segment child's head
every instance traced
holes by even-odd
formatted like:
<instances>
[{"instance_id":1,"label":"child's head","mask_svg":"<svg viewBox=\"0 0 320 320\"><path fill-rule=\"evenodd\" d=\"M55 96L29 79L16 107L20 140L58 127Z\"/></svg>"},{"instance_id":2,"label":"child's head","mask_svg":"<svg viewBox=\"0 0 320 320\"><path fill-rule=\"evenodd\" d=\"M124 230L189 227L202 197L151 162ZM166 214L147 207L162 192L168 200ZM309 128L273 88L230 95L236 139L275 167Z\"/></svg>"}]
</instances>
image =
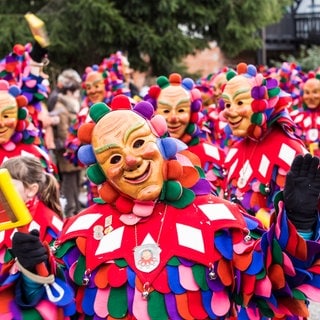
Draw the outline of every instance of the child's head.
<instances>
[{"instance_id":1,"label":"child's head","mask_svg":"<svg viewBox=\"0 0 320 320\"><path fill-rule=\"evenodd\" d=\"M25 156L18 156L16 157L10 158L3 163L1 167L8 170L13 180L13 182L24 201L27 202L37 197L41 200L51 209L62 216L62 211L60 202L58 181L51 175L45 172L44 168L43 168L39 159L35 157Z\"/></svg>"}]
</instances>

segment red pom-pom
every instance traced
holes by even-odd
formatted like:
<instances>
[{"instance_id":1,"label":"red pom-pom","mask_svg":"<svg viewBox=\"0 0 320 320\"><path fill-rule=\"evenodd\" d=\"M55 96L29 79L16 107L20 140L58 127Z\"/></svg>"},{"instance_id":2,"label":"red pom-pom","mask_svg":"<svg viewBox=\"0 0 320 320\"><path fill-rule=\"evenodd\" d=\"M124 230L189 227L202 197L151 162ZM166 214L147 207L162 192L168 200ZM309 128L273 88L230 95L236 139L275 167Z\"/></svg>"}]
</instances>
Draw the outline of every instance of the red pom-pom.
<instances>
[{"instance_id":1,"label":"red pom-pom","mask_svg":"<svg viewBox=\"0 0 320 320\"><path fill-rule=\"evenodd\" d=\"M267 109L268 105L268 102L264 99L260 100L253 100L251 104L252 111L255 113L259 112L263 112Z\"/></svg>"},{"instance_id":2,"label":"red pom-pom","mask_svg":"<svg viewBox=\"0 0 320 320\"><path fill-rule=\"evenodd\" d=\"M25 50L25 47L24 46L20 44L15 44L17 45L14 45L13 49L13 53L15 53L15 54L20 56L24 54Z\"/></svg>"},{"instance_id":3,"label":"red pom-pom","mask_svg":"<svg viewBox=\"0 0 320 320\"><path fill-rule=\"evenodd\" d=\"M176 160L171 160L166 162L167 166L166 165L167 170L166 175L166 180L179 180L182 175L183 172L181 164Z\"/></svg>"},{"instance_id":4,"label":"red pom-pom","mask_svg":"<svg viewBox=\"0 0 320 320\"><path fill-rule=\"evenodd\" d=\"M16 129L16 131L20 132L26 129L26 125L25 121L18 121L17 125L15 129Z\"/></svg>"},{"instance_id":5,"label":"red pom-pom","mask_svg":"<svg viewBox=\"0 0 320 320\"><path fill-rule=\"evenodd\" d=\"M90 144L91 143L92 133L93 129L95 125L94 123L85 123L80 126L78 130L77 135L79 139L82 143Z\"/></svg>"},{"instance_id":6,"label":"red pom-pom","mask_svg":"<svg viewBox=\"0 0 320 320\"><path fill-rule=\"evenodd\" d=\"M199 119L200 120L199 114L197 111L196 113L192 113L190 118L190 122L193 123L198 123Z\"/></svg>"},{"instance_id":7,"label":"red pom-pom","mask_svg":"<svg viewBox=\"0 0 320 320\"><path fill-rule=\"evenodd\" d=\"M127 198L120 196L116 201L116 206L117 208L120 212L125 214L130 213L132 212L134 203L133 202L133 201Z\"/></svg>"},{"instance_id":8,"label":"red pom-pom","mask_svg":"<svg viewBox=\"0 0 320 320\"><path fill-rule=\"evenodd\" d=\"M150 87L148 93L151 98L157 99L161 91L161 88L159 86L155 85L154 85Z\"/></svg>"},{"instance_id":9,"label":"red pom-pom","mask_svg":"<svg viewBox=\"0 0 320 320\"><path fill-rule=\"evenodd\" d=\"M131 104L130 99L126 96L121 94L114 97L111 103L111 109L114 110L121 110L125 109L126 110L130 110L131 108Z\"/></svg>"}]
</instances>

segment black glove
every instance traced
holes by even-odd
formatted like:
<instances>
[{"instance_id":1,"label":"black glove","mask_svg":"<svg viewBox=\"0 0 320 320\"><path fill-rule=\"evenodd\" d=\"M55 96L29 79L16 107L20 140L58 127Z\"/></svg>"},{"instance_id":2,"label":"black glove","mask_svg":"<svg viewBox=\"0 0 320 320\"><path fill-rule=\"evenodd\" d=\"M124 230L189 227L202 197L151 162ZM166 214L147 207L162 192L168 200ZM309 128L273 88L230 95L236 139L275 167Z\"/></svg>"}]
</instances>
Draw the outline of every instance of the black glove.
<instances>
[{"instance_id":1,"label":"black glove","mask_svg":"<svg viewBox=\"0 0 320 320\"><path fill-rule=\"evenodd\" d=\"M32 272L35 272L35 266L42 262L47 262L48 258L48 254L47 250L44 246L39 239L39 233L37 230L33 230L29 233L25 233L19 232L14 233L12 241L12 251L14 255L18 260L21 265L26 269Z\"/></svg>"},{"instance_id":2,"label":"black glove","mask_svg":"<svg viewBox=\"0 0 320 320\"><path fill-rule=\"evenodd\" d=\"M285 186L283 191L285 207L287 212L288 217L298 230L303 231L311 231L316 223L318 212L318 204L320 189L320 176L319 159L318 157L314 157L310 154L306 154L305 156L299 155L295 158L291 166L291 170L287 174Z\"/></svg>"}]
</instances>

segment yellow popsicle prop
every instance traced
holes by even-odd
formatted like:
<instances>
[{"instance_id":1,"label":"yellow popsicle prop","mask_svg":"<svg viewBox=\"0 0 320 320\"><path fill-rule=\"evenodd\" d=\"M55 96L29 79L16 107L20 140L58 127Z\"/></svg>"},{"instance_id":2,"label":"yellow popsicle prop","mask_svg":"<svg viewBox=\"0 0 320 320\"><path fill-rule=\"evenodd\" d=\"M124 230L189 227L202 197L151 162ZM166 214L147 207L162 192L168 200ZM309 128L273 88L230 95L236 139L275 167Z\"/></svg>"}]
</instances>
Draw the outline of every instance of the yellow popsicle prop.
<instances>
[{"instance_id":1,"label":"yellow popsicle prop","mask_svg":"<svg viewBox=\"0 0 320 320\"><path fill-rule=\"evenodd\" d=\"M9 171L5 168L1 168L0 171L0 231L10 229L17 227L23 226L32 221L32 217L23 200L13 184Z\"/></svg>"},{"instance_id":2,"label":"yellow popsicle prop","mask_svg":"<svg viewBox=\"0 0 320 320\"><path fill-rule=\"evenodd\" d=\"M47 32L45 27L45 23L42 20L32 13L31 14L30 12L25 14L25 18L28 24L32 34L34 38L40 45L40 46L44 48L50 45L50 43Z\"/></svg>"}]
</instances>

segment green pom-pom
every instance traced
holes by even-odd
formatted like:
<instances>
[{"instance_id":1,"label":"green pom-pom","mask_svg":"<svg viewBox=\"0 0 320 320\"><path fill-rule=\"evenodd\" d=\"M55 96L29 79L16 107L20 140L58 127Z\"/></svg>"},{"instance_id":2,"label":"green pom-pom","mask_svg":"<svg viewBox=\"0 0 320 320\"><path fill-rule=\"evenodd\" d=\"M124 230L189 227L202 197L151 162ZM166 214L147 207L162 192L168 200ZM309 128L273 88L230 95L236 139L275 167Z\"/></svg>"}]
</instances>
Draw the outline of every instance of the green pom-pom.
<instances>
[{"instance_id":1,"label":"green pom-pom","mask_svg":"<svg viewBox=\"0 0 320 320\"><path fill-rule=\"evenodd\" d=\"M108 114L111 110L105 103L101 102L97 103L96 103L91 106L89 112L90 116L95 123L97 123L104 115Z\"/></svg>"},{"instance_id":2,"label":"green pom-pom","mask_svg":"<svg viewBox=\"0 0 320 320\"><path fill-rule=\"evenodd\" d=\"M176 181L170 181L170 180L166 182L166 200L171 201L172 201L176 200L180 198L182 194L182 187L180 183Z\"/></svg>"},{"instance_id":3,"label":"green pom-pom","mask_svg":"<svg viewBox=\"0 0 320 320\"><path fill-rule=\"evenodd\" d=\"M280 91L280 88L279 87L275 87L275 88L268 90L268 94L269 98L271 98L279 95Z\"/></svg>"},{"instance_id":4,"label":"green pom-pom","mask_svg":"<svg viewBox=\"0 0 320 320\"><path fill-rule=\"evenodd\" d=\"M193 135L195 133L196 129L196 125L193 123L189 123L189 124L186 129L185 132L190 135Z\"/></svg>"},{"instance_id":5,"label":"green pom-pom","mask_svg":"<svg viewBox=\"0 0 320 320\"><path fill-rule=\"evenodd\" d=\"M26 119L27 115L27 110L23 108L19 108L18 111L18 118L19 120L23 120Z\"/></svg>"},{"instance_id":6,"label":"green pom-pom","mask_svg":"<svg viewBox=\"0 0 320 320\"><path fill-rule=\"evenodd\" d=\"M264 116L260 113L254 113L251 118L251 123L255 124L259 126L262 125L263 117Z\"/></svg>"},{"instance_id":7,"label":"green pom-pom","mask_svg":"<svg viewBox=\"0 0 320 320\"><path fill-rule=\"evenodd\" d=\"M106 181L106 178L103 172L98 164L94 164L87 168L87 175L90 180L91 181L95 184L99 185Z\"/></svg>"},{"instance_id":8,"label":"green pom-pom","mask_svg":"<svg viewBox=\"0 0 320 320\"><path fill-rule=\"evenodd\" d=\"M231 70L227 72L226 77L227 81L231 80L231 79L237 75L237 73L233 70Z\"/></svg>"},{"instance_id":9,"label":"green pom-pom","mask_svg":"<svg viewBox=\"0 0 320 320\"><path fill-rule=\"evenodd\" d=\"M157 78L157 85L160 86L161 89L163 89L169 86L170 84L169 80L168 78L164 76L161 76Z\"/></svg>"}]
</instances>

